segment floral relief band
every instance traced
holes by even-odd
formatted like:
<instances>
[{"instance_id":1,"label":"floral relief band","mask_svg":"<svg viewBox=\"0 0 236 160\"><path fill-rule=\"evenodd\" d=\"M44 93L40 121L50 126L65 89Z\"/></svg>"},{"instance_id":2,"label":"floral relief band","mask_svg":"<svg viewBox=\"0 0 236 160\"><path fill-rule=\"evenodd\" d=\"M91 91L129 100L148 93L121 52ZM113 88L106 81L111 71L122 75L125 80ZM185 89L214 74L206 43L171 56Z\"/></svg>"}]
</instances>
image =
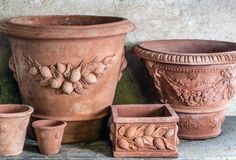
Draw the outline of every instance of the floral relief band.
<instances>
[{"instance_id":1,"label":"floral relief band","mask_svg":"<svg viewBox=\"0 0 236 160\"><path fill-rule=\"evenodd\" d=\"M112 60L114 56L108 56L104 58L104 59L100 61L96 58L92 60L92 61L88 63L84 63L83 59L78 66L74 67L69 63L68 64L58 63L55 65L44 66L40 64L37 60L33 60L30 56L26 57L25 58L26 64L25 68L28 72L29 74L33 76L36 81L39 81L39 85L45 87L49 86L50 88L55 89L57 94L63 93L69 95L73 92L77 93L78 94L83 94L84 90L88 89L89 85L97 83L98 79L102 77L103 76L105 71L112 65Z\"/></svg>"}]
</instances>

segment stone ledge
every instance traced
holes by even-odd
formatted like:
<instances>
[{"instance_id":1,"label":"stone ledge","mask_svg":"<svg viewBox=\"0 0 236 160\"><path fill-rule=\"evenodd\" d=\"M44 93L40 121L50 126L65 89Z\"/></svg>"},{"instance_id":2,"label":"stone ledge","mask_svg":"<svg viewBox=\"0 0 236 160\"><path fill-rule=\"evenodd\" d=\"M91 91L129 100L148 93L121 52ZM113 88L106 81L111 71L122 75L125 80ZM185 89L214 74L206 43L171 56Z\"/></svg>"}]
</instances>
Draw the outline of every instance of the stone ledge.
<instances>
[{"instance_id":1,"label":"stone ledge","mask_svg":"<svg viewBox=\"0 0 236 160\"><path fill-rule=\"evenodd\" d=\"M179 158L172 158L175 160L184 160L188 159L195 160L212 159L216 160L227 159L236 159L236 116L227 116L222 129L223 130L221 136L213 139L192 141L186 140L181 140L178 147L179 153ZM38 153L37 145L34 140L27 139L25 147L23 153L17 156L11 157L0 157L0 160L5 159L112 159L112 153L110 143L105 141L98 141L93 143L87 144L83 143L62 145L61 153L55 156L48 157L44 155ZM168 158L164 159L168 160Z\"/></svg>"}]
</instances>

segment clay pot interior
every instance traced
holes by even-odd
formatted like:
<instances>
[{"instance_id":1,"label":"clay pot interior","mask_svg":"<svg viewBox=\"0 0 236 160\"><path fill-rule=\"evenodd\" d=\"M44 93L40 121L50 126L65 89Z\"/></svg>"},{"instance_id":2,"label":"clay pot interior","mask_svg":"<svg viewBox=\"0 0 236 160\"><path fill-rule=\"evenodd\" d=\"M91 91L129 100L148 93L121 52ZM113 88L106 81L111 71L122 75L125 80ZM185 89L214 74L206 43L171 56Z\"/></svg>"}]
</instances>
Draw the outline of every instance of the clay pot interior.
<instances>
[{"instance_id":1,"label":"clay pot interior","mask_svg":"<svg viewBox=\"0 0 236 160\"><path fill-rule=\"evenodd\" d=\"M118 117L167 117L171 116L171 114L169 110L165 107L163 106L159 108L153 107L148 107L142 106L145 107L145 111L142 107L138 106L134 106L132 107L121 107L117 108L118 113Z\"/></svg>"},{"instance_id":2,"label":"clay pot interior","mask_svg":"<svg viewBox=\"0 0 236 160\"><path fill-rule=\"evenodd\" d=\"M32 126L34 127L37 140L39 147L40 154L41 153L47 155L54 155L59 153L62 140L65 126L67 125L67 123L63 121L55 120L40 120L32 122Z\"/></svg>"},{"instance_id":3,"label":"clay pot interior","mask_svg":"<svg viewBox=\"0 0 236 160\"><path fill-rule=\"evenodd\" d=\"M172 52L177 54L180 53L189 53L193 54L204 53L213 53L217 54L217 52L227 52L236 50L236 45L235 43L223 42L219 41L203 40L159 40L157 41L149 41L141 43L139 46L146 49L154 51L163 52Z\"/></svg>"},{"instance_id":4,"label":"clay pot interior","mask_svg":"<svg viewBox=\"0 0 236 160\"><path fill-rule=\"evenodd\" d=\"M25 105L17 104L2 104L4 105L0 105L0 155L8 156L21 154L20 153L22 152L25 140L27 127L29 123L29 119L32 112L33 112L33 108L29 106Z\"/></svg>"},{"instance_id":5,"label":"clay pot interior","mask_svg":"<svg viewBox=\"0 0 236 160\"><path fill-rule=\"evenodd\" d=\"M51 129L59 127L64 127L66 126L66 122L62 121L54 120L39 120L34 122L32 123L34 124L32 124L34 128L49 129Z\"/></svg>"},{"instance_id":6,"label":"clay pot interior","mask_svg":"<svg viewBox=\"0 0 236 160\"><path fill-rule=\"evenodd\" d=\"M119 123L126 122L126 123L129 122L129 123L134 122L142 123L149 122L169 122L170 120L174 122L177 122L179 119L177 115L173 109L167 104L131 104L129 105L112 105L111 107L112 111L112 115L114 119L115 122L121 122Z\"/></svg>"},{"instance_id":7,"label":"clay pot interior","mask_svg":"<svg viewBox=\"0 0 236 160\"><path fill-rule=\"evenodd\" d=\"M93 25L110 23L117 22L118 22L124 19L123 18L115 17L107 17L89 16L47 16L39 16L35 17L33 16L29 16L31 17L14 18L8 21L9 22L14 24L29 25L34 25L53 26L84 26Z\"/></svg>"},{"instance_id":8,"label":"clay pot interior","mask_svg":"<svg viewBox=\"0 0 236 160\"><path fill-rule=\"evenodd\" d=\"M17 35L21 37L34 38L60 39L73 38L96 38L102 36L112 36L116 35L125 34L130 31L134 30L135 26L131 22L124 18L120 17L99 16L81 15L48 15L46 16L32 16L18 17L10 19L4 23L0 25L0 31L6 33L10 35ZM26 31L27 29L27 33L21 33Z\"/></svg>"},{"instance_id":9,"label":"clay pot interior","mask_svg":"<svg viewBox=\"0 0 236 160\"><path fill-rule=\"evenodd\" d=\"M32 108L30 108L27 106L22 105L22 106L19 107L19 105L14 105L14 104L12 105L1 105L0 110L0 116L6 117L23 114L27 113L31 113L32 112Z\"/></svg>"}]
</instances>

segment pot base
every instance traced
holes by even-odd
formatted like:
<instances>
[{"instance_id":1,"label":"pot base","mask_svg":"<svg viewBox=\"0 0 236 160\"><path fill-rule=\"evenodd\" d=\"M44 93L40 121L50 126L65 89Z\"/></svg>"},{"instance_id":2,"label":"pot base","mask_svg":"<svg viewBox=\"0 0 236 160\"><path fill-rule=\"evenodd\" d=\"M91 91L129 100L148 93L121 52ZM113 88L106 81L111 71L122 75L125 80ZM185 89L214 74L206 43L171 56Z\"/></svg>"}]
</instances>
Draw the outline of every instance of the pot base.
<instances>
[{"instance_id":1,"label":"pot base","mask_svg":"<svg viewBox=\"0 0 236 160\"><path fill-rule=\"evenodd\" d=\"M221 129L219 133L215 133L210 135L211 134L207 135L203 136L205 135L198 136L200 135L184 135L178 134L178 137L182 139L191 140L201 140L214 138L220 135L221 133Z\"/></svg>"},{"instance_id":2,"label":"pot base","mask_svg":"<svg viewBox=\"0 0 236 160\"><path fill-rule=\"evenodd\" d=\"M176 158L178 157L178 153L177 151L169 152L162 152L164 151L160 152L161 151L157 152L159 151L151 152L144 152L138 151L134 152L120 151L113 151L113 156L117 158L121 158L123 157L127 158L136 157L140 158L141 157L147 157L148 154L148 157L158 158L162 158L166 157L171 158Z\"/></svg>"},{"instance_id":3,"label":"pot base","mask_svg":"<svg viewBox=\"0 0 236 160\"><path fill-rule=\"evenodd\" d=\"M179 128L178 137L184 139L207 139L216 137L220 135L221 131L221 127L225 119L224 110L221 111L208 113L198 113L200 114L192 113L177 113L180 119L179 123L178 124Z\"/></svg>"},{"instance_id":4,"label":"pot base","mask_svg":"<svg viewBox=\"0 0 236 160\"><path fill-rule=\"evenodd\" d=\"M9 153L5 154L1 154L1 156L16 156L22 153L22 151L18 151L20 152Z\"/></svg>"},{"instance_id":5,"label":"pot base","mask_svg":"<svg viewBox=\"0 0 236 160\"><path fill-rule=\"evenodd\" d=\"M65 128L63 139L62 138L62 143L67 143L86 142L92 142L101 139L103 134L107 117L103 117L103 118L86 121L65 121L67 122L67 126ZM28 130L30 137L34 139L36 138L35 135L34 131L32 127L32 122L36 120L40 120L39 118L31 117L30 126L29 124Z\"/></svg>"}]
</instances>

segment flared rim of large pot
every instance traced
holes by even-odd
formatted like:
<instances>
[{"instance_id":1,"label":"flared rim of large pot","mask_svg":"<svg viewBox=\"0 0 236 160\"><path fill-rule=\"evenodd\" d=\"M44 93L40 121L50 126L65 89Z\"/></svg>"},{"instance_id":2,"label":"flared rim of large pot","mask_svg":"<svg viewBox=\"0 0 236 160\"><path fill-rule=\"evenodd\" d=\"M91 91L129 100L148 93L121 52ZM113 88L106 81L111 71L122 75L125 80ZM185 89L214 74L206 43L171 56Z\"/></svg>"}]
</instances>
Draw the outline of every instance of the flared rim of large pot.
<instances>
[{"instance_id":1,"label":"flared rim of large pot","mask_svg":"<svg viewBox=\"0 0 236 160\"><path fill-rule=\"evenodd\" d=\"M27 105L21 104L1 104L0 107L0 118L7 118L7 117L9 118L20 117L32 114L34 110L33 108Z\"/></svg>"},{"instance_id":2,"label":"flared rim of large pot","mask_svg":"<svg viewBox=\"0 0 236 160\"><path fill-rule=\"evenodd\" d=\"M236 62L236 43L232 42L212 40L192 39L173 39L171 40L159 40L145 41L139 44L134 47L134 53L138 56L144 59L156 62L172 64L195 65L201 65L224 64L230 64Z\"/></svg>"},{"instance_id":3,"label":"flared rim of large pot","mask_svg":"<svg viewBox=\"0 0 236 160\"><path fill-rule=\"evenodd\" d=\"M25 16L13 18L10 19L0 26L0 31L4 32L10 35L20 37L26 38L57 39L84 38L91 38L108 36L124 34L131 31L135 30L135 25L126 18L118 17L101 16L79 15L48 15L44 16Z\"/></svg>"}]
</instances>

